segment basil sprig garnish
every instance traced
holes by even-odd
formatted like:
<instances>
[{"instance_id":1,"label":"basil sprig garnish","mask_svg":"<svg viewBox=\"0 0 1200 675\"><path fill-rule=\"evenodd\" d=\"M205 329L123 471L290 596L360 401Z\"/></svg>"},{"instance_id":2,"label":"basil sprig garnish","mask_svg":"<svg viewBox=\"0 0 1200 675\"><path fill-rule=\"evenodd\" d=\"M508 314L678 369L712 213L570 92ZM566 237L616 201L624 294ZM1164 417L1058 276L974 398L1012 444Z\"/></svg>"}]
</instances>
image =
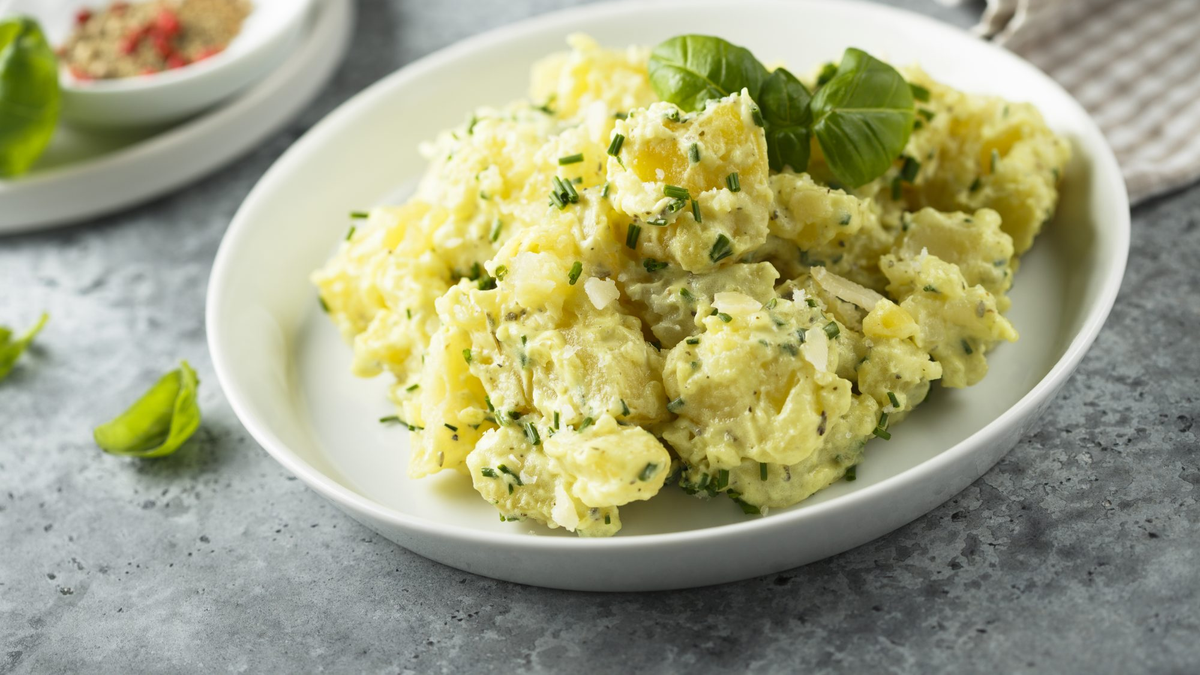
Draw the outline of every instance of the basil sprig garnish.
<instances>
[{"instance_id":1,"label":"basil sprig garnish","mask_svg":"<svg viewBox=\"0 0 1200 675\"><path fill-rule=\"evenodd\" d=\"M656 46L649 59L649 80L658 97L691 112L702 110L707 101L746 89L762 112L771 170L780 171L787 167L799 173L808 169L811 138L815 137L836 180L851 187L858 187L884 174L906 146L914 121L913 98L909 85L895 69L858 49L847 49L839 66L813 96L794 75L781 68L769 72L748 50L713 36L687 35L674 37Z\"/></svg>"},{"instance_id":2,"label":"basil sprig garnish","mask_svg":"<svg viewBox=\"0 0 1200 675\"><path fill-rule=\"evenodd\" d=\"M113 454L148 458L169 455L181 446L198 428L201 418L197 400L198 377L187 362L182 361L179 368L166 374L145 394L117 418L94 429L94 441L104 450Z\"/></svg>"},{"instance_id":3,"label":"basil sprig garnish","mask_svg":"<svg viewBox=\"0 0 1200 675\"><path fill-rule=\"evenodd\" d=\"M32 342L34 338L41 330L49 319L48 314L43 313L37 323L20 337L13 340L13 331L5 326L0 326L0 380L5 379L13 369L17 361Z\"/></svg>"}]
</instances>

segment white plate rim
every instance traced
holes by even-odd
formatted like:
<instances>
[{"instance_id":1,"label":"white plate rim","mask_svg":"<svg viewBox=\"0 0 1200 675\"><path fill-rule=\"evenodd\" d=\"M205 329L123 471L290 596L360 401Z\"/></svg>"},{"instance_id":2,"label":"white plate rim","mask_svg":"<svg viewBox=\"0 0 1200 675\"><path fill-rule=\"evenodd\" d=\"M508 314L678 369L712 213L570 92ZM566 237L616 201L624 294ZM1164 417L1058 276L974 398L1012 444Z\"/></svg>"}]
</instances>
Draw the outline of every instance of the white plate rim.
<instances>
[{"instance_id":1,"label":"white plate rim","mask_svg":"<svg viewBox=\"0 0 1200 675\"><path fill-rule=\"evenodd\" d=\"M314 99L333 75L348 47L354 18L353 0L321 0L313 3L310 27L284 62L262 80L236 95L227 103L169 130L113 152L15 180L0 181L0 200L21 197L28 193L43 194L60 189L78 193L78 185L91 177L119 172L132 175L143 175L151 165L161 170L150 173L156 177L119 196L58 203L48 212L9 219L0 212L0 236L45 230L69 225L131 207L175 190L231 162L286 123ZM178 171L161 171L163 164L186 149L204 146L207 139L243 122L246 115L256 113L255 120L241 141L210 152L207 161L175 162ZM293 89L291 94L283 97L284 105L262 112L263 100L278 100L279 90ZM89 206L91 200L100 204Z\"/></svg>"},{"instance_id":2,"label":"white plate rim","mask_svg":"<svg viewBox=\"0 0 1200 675\"><path fill-rule=\"evenodd\" d=\"M605 551L691 543L730 534L762 536L764 530L785 529L794 522L819 517L827 511L848 509L910 487L928 474L977 452L999 439L1015 422L1033 415L1065 383L1095 340L1114 303L1122 281L1129 251L1130 215L1128 208L1115 216L1118 225L1109 259L1098 264L1105 272L1104 283L1078 332L1049 372L1020 399L991 422L954 445L918 465L836 499L765 518L686 531L598 539L530 536L475 530L457 525L433 522L386 507L340 484L300 458L249 412L250 405L238 387L221 340L222 320L214 301L225 294L225 272L242 237L254 225L244 214L281 179L290 158L321 142L341 118L385 95L390 89L472 51L517 38L521 34L612 13L635 12L645 4L635 0L617 2L560 10L500 27L463 40L414 61L383 78L339 106L306 133L271 167L247 196L222 241L215 260L207 296L206 319L209 346L216 374L232 409L255 440L284 467L324 497L354 516L358 513L401 529L460 542L540 552ZM895 15L920 24L933 32L962 30L926 16L893 7L857 0L756 0L761 4L855 7L860 10ZM1094 163L1119 176L1117 160L1106 142L1096 146ZM1018 68L1037 70L1033 65L993 44L981 44ZM719 0L679 1L655 2L655 7L729 6ZM1076 106L1093 133L1103 139L1100 130L1069 93L1056 84L1063 97ZM1128 206L1128 196L1123 183L1112 184L1119 202Z\"/></svg>"}]
</instances>

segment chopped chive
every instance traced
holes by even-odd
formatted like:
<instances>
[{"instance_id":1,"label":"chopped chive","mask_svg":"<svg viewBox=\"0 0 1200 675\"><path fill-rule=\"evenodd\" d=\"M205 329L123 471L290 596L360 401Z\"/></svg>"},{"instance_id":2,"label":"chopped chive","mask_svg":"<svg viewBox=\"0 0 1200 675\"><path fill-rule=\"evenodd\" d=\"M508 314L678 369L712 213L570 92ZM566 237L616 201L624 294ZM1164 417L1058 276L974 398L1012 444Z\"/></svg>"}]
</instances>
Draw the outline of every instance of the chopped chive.
<instances>
[{"instance_id":1,"label":"chopped chive","mask_svg":"<svg viewBox=\"0 0 1200 675\"><path fill-rule=\"evenodd\" d=\"M923 102L929 102L931 94L928 89L920 85L914 83L910 83L910 88L914 99Z\"/></svg>"},{"instance_id":2,"label":"chopped chive","mask_svg":"<svg viewBox=\"0 0 1200 675\"><path fill-rule=\"evenodd\" d=\"M912 183L918 174L920 167L920 162L909 156L905 156L899 175L902 180L907 182Z\"/></svg>"},{"instance_id":3,"label":"chopped chive","mask_svg":"<svg viewBox=\"0 0 1200 675\"><path fill-rule=\"evenodd\" d=\"M725 234L719 234L710 251L710 260L714 263L718 262L723 259L731 256L733 252L730 240Z\"/></svg>"},{"instance_id":4,"label":"chopped chive","mask_svg":"<svg viewBox=\"0 0 1200 675\"><path fill-rule=\"evenodd\" d=\"M670 265L667 262L661 261L651 258L647 258L643 260L643 266L647 272L656 272L666 268Z\"/></svg>"},{"instance_id":5,"label":"chopped chive","mask_svg":"<svg viewBox=\"0 0 1200 675\"><path fill-rule=\"evenodd\" d=\"M345 236L345 240L348 241L352 238L356 231L356 227L352 225L347 232Z\"/></svg>"},{"instance_id":6,"label":"chopped chive","mask_svg":"<svg viewBox=\"0 0 1200 675\"><path fill-rule=\"evenodd\" d=\"M876 428L873 433L876 437L881 438L885 440L890 440L891 436L890 432L882 429Z\"/></svg>"},{"instance_id":7,"label":"chopped chive","mask_svg":"<svg viewBox=\"0 0 1200 675\"><path fill-rule=\"evenodd\" d=\"M585 429L592 425L594 422L593 418L587 416L580 425L577 430L578 433L582 433Z\"/></svg>"},{"instance_id":8,"label":"chopped chive","mask_svg":"<svg viewBox=\"0 0 1200 675\"><path fill-rule=\"evenodd\" d=\"M412 312L410 308L406 308L406 311L405 309L407 319L412 319Z\"/></svg>"},{"instance_id":9,"label":"chopped chive","mask_svg":"<svg viewBox=\"0 0 1200 675\"><path fill-rule=\"evenodd\" d=\"M606 153L611 156L617 156L619 153L625 138L622 134L617 133L613 137Z\"/></svg>"},{"instance_id":10,"label":"chopped chive","mask_svg":"<svg viewBox=\"0 0 1200 675\"><path fill-rule=\"evenodd\" d=\"M726 176L726 183L729 190L736 193L740 191L740 180L737 172L732 172Z\"/></svg>"},{"instance_id":11,"label":"chopped chive","mask_svg":"<svg viewBox=\"0 0 1200 675\"><path fill-rule=\"evenodd\" d=\"M815 299L813 298L806 298L806 304L811 308L815 308L817 307L817 303Z\"/></svg>"},{"instance_id":12,"label":"chopped chive","mask_svg":"<svg viewBox=\"0 0 1200 675\"><path fill-rule=\"evenodd\" d=\"M330 313L330 309L324 298L319 295L318 296L319 305L326 314Z\"/></svg>"},{"instance_id":13,"label":"chopped chive","mask_svg":"<svg viewBox=\"0 0 1200 675\"><path fill-rule=\"evenodd\" d=\"M843 226L851 224L852 219L852 214L847 212L841 215L839 219L839 225Z\"/></svg>"},{"instance_id":14,"label":"chopped chive","mask_svg":"<svg viewBox=\"0 0 1200 675\"><path fill-rule=\"evenodd\" d=\"M420 387L419 383L414 383L414 384L406 388L406 392L411 392L416 390Z\"/></svg>"},{"instance_id":15,"label":"chopped chive","mask_svg":"<svg viewBox=\"0 0 1200 675\"><path fill-rule=\"evenodd\" d=\"M896 176L891 183L891 196L892 200L897 201L901 199L902 195L902 180L900 176Z\"/></svg>"},{"instance_id":16,"label":"chopped chive","mask_svg":"<svg viewBox=\"0 0 1200 675\"><path fill-rule=\"evenodd\" d=\"M695 296L685 287L680 287L680 296L686 300L690 302L695 300Z\"/></svg>"},{"instance_id":17,"label":"chopped chive","mask_svg":"<svg viewBox=\"0 0 1200 675\"><path fill-rule=\"evenodd\" d=\"M568 165L582 162L584 158L583 153L578 153L566 156L560 157L557 159L558 165Z\"/></svg>"},{"instance_id":18,"label":"chopped chive","mask_svg":"<svg viewBox=\"0 0 1200 675\"><path fill-rule=\"evenodd\" d=\"M764 126L764 122L760 108L755 104L751 102L751 112L752 118L756 126L760 127Z\"/></svg>"},{"instance_id":19,"label":"chopped chive","mask_svg":"<svg viewBox=\"0 0 1200 675\"><path fill-rule=\"evenodd\" d=\"M796 345L789 343L784 343L780 345L781 350L787 353L791 356L795 356L799 354L799 349Z\"/></svg>"},{"instance_id":20,"label":"chopped chive","mask_svg":"<svg viewBox=\"0 0 1200 675\"><path fill-rule=\"evenodd\" d=\"M923 287L923 291L929 293L939 293L938 289L932 285L926 285Z\"/></svg>"},{"instance_id":21,"label":"chopped chive","mask_svg":"<svg viewBox=\"0 0 1200 675\"><path fill-rule=\"evenodd\" d=\"M575 261L568 273L569 285L575 285L579 278L582 272L582 265L581 261Z\"/></svg>"},{"instance_id":22,"label":"chopped chive","mask_svg":"<svg viewBox=\"0 0 1200 675\"><path fill-rule=\"evenodd\" d=\"M367 219L369 216L369 212L359 211L354 211L350 212L350 219Z\"/></svg>"},{"instance_id":23,"label":"chopped chive","mask_svg":"<svg viewBox=\"0 0 1200 675\"><path fill-rule=\"evenodd\" d=\"M566 203L562 198L560 194L556 191L551 191L549 198L550 198L551 204L561 210L565 209Z\"/></svg>"},{"instance_id":24,"label":"chopped chive","mask_svg":"<svg viewBox=\"0 0 1200 675\"><path fill-rule=\"evenodd\" d=\"M492 290L496 288L496 279L485 274L478 282L478 288L481 290Z\"/></svg>"},{"instance_id":25,"label":"chopped chive","mask_svg":"<svg viewBox=\"0 0 1200 675\"><path fill-rule=\"evenodd\" d=\"M571 179L571 183L575 184L576 185L582 184L583 180L583 176L578 176L576 177Z\"/></svg>"},{"instance_id":26,"label":"chopped chive","mask_svg":"<svg viewBox=\"0 0 1200 675\"><path fill-rule=\"evenodd\" d=\"M602 198L606 198L609 196L610 188L610 183L606 181L603 185L602 189L600 194Z\"/></svg>"},{"instance_id":27,"label":"chopped chive","mask_svg":"<svg viewBox=\"0 0 1200 675\"><path fill-rule=\"evenodd\" d=\"M732 321L732 316L726 313L720 312L715 315L723 322L728 323Z\"/></svg>"},{"instance_id":28,"label":"chopped chive","mask_svg":"<svg viewBox=\"0 0 1200 675\"><path fill-rule=\"evenodd\" d=\"M462 354L465 362L469 364L472 363L472 353L471 349L467 348L462 350Z\"/></svg>"},{"instance_id":29,"label":"chopped chive","mask_svg":"<svg viewBox=\"0 0 1200 675\"><path fill-rule=\"evenodd\" d=\"M638 480L644 482L649 480L657 472L657 464L653 463L649 463L639 472Z\"/></svg>"},{"instance_id":30,"label":"chopped chive","mask_svg":"<svg viewBox=\"0 0 1200 675\"><path fill-rule=\"evenodd\" d=\"M806 342L807 329L801 328L797 330L797 336L800 343L803 344Z\"/></svg>"},{"instance_id":31,"label":"chopped chive","mask_svg":"<svg viewBox=\"0 0 1200 675\"><path fill-rule=\"evenodd\" d=\"M961 344L965 353L968 355L972 355L974 351L970 344L966 339L962 339Z\"/></svg>"},{"instance_id":32,"label":"chopped chive","mask_svg":"<svg viewBox=\"0 0 1200 675\"><path fill-rule=\"evenodd\" d=\"M969 192L973 193L980 189L981 185L981 177L976 177L969 187Z\"/></svg>"},{"instance_id":33,"label":"chopped chive","mask_svg":"<svg viewBox=\"0 0 1200 675\"><path fill-rule=\"evenodd\" d=\"M700 340L698 337L690 337L685 340L686 344L693 345L699 344Z\"/></svg>"},{"instance_id":34,"label":"chopped chive","mask_svg":"<svg viewBox=\"0 0 1200 675\"><path fill-rule=\"evenodd\" d=\"M686 200L690 198L690 194L687 189L679 186L669 185L664 185L663 190L663 194L668 197L672 197L678 199Z\"/></svg>"},{"instance_id":35,"label":"chopped chive","mask_svg":"<svg viewBox=\"0 0 1200 675\"><path fill-rule=\"evenodd\" d=\"M824 331L828 338L832 340L837 338L840 334L840 330L836 322L831 321L824 327Z\"/></svg>"},{"instance_id":36,"label":"chopped chive","mask_svg":"<svg viewBox=\"0 0 1200 675\"><path fill-rule=\"evenodd\" d=\"M495 278L498 280L503 280L505 277L508 271L507 267L504 265L498 265L495 271Z\"/></svg>"},{"instance_id":37,"label":"chopped chive","mask_svg":"<svg viewBox=\"0 0 1200 675\"><path fill-rule=\"evenodd\" d=\"M505 465L500 463L497 468L500 472L508 475L512 477L518 486L523 486L523 483L518 473L514 472Z\"/></svg>"},{"instance_id":38,"label":"chopped chive","mask_svg":"<svg viewBox=\"0 0 1200 675\"><path fill-rule=\"evenodd\" d=\"M614 113L614 118L620 120L624 120L628 118L628 114L624 112L618 112Z\"/></svg>"},{"instance_id":39,"label":"chopped chive","mask_svg":"<svg viewBox=\"0 0 1200 675\"><path fill-rule=\"evenodd\" d=\"M636 249L641 230L640 226L636 224L630 224L627 229L626 246L631 249Z\"/></svg>"},{"instance_id":40,"label":"chopped chive","mask_svg":"<svg viewBox=\"0 0 1200 675\"><path fill-rule=\"evenodd\" d=\"M761 481L766 481L768 478L768 464L760 462L760 469L759 473Z\"/></svg>"},{"instance_id":41,"label":"chopped chive","mask_svg":"<svg viewBox=\"0 0 1200 675\"><path fill-rule=\"evenodd\" d=\"M457 432L458 431L458 427L451 425L447 423L444 423L443 426L453 432Z\"/></svg>"},{"instance_id":42,"label":"chopped chive","mask_svg":"<svg viewBox=\"0 0 1200 675\"><path fill-rule=\"evenodd\" d=\"M681 397L669 401L666 407L671 413L676 413L684 407L685 403L684 399Z\"/></svg>"},{"instance_id":43,"label":"chopped chive","mask_svg":"<svg viewBox=\"0 0 1200 675\"><path fill-rule=\"evenodd\" d=\"M555 411L553 415L553 428L557 430L560 428L560 415L559 411Z\"/></svg>"},{"instance_id":44,"label":"chopped chive","mask_svg":"<svg viewBox=\"0 0 1200 675\"><path fill-rule=\"evenodd\" d=\"M493 479L498 477L498 475L494 469L490 467L483 467L480 472L484 477L493 478Z\"/></svg>"},{"instance_id":45,"label":"chopped chive","mask_svg":"<svg viewBox=\"0 0 1200 675\"><path fill-rule=\"evenodd\" d=\"M717 491L724 489L728 486L729 474L729 470L725 469L719 469L716 486Z\"/></svg>"},{"instance_id":46,"label":"chopped chive","mask_svg":"<svg viewBox=\"0 0 1200 675\"><path fill-rule=\"evenodd\" d=\"M502 220L499 217L494 220L493 226L490 233L490 241L494 243L497 241L501 233L503 224Z\"/></svg>"},{"instance_id":47,"label":"chopped chive","mask_svg":"<svg viewBox=\"0 0 1200 675\"><path fill-rule=\"evenodd\" d=\"M694 219L697 223L701 223L702 219L700 207L699 202L693 199L691 202L692 208L692 214Z\"/></svg>"},{"instance_id":48,"label":"chopped chive","mask_svg":"<svg viewBox=\"0 0 1200 675\"><path fill-rule=\"evenodd\" d=\"M699 163L701 158L700 153L699 147L697 143L692 143L689 147L688 155L691 163Z\"/></svg>"},{"instance_id":49,"label":"chopped chive","mask_svg":"<svg viewBox=\"0 0 1200 675\"><path fill-rule=\"evenodd\" d=\"M560 181L566 194L566 200L572 203L578 203L579 199L579 195L571 181Z\"/></svg>"},{"instance_id":50,"label":"chopped chive","mask_svg":"<svg viewBox=\"0 0 1200 675\"><path fill-rule=\"evenodd\" d=\"M762 512L760 507L751 504L738 497L731 497L734 502L740 507L744 514L749 515L761 515Z\"/></svg>"},{"instance_id":51,"label":"chopped chive","mask_svg":"<svg viewBox=\"0 0 1200 675\"><path fill-rule=\"evenodd\" d=\"M990 167L991 173L995 173L1000 160L1000 152L996 149L992 149L991 154L990 163Z\"/></svg>"},{"instance_id":52,"label":"chopped chive","mask_svg":"<svg viewBox=\"0 0 1200 675\"><path fill-rule=\"evenodd\" d=\"M656 227L665 227L668 223L667 219L661 218L655 218L647 220L647 224Z\"/></svg>"},{"instance_id":53,"label":"chopped chive","mask_svg":"<svg viewBox=\"0 0 1200 675\"><path fill-rule=\"evenodd\" d=\"M922 108L917 110L918 114L925 118L926 121L931 121L935 118L935 113L931 110Z\"/></svg>"},{"instance_id":54,"label":"chopped chive","mask_svg":"<svg viewBox=\"0 0 1200 675\"><path fill-rule=\"evenodd\" d=\"M900 409L900 404L897 397L894 393L889 391L887 394L889 400L894 409Z\"/></svg>"},{"instance_id":55,"label":"chopped chive","mask_svg":"<svg viewBox=\"0 0 1200 675\"><path fill-rule=\"evenodd\" d=\"M530 444L536 446L541 444L540 436L536 427L532 422L526 422L524 425L524 429L526 437Z\"/></svg>"},{"instance_id":56,"label":"chopped chive","mask_svg":"<svg viewBox=\"0 0 1200 675\"><path fill-rule=\"evenodd\" d=\"M847 468L843 478L848 482L852 482L856 480L857 476L857 465L854 465Z\"/></svg>"},{"instance_id":57,"label":"chopped chive","mask_svg":"<svg viewBox=\"0 0 1200 675\"><path fill-rule=\"evenodd\" d=\"M521 413L515 410L511 410L513 411L509 411L508 415L510 419L515 420L519 419L521 417Z\"/></svg>"},{"instance_id":58,"label":"chopped chive","mask_svg":"<svg viewBox=\"0 0 1200 675\"><path fill-rule=\"evenodd\" d=\"M889 421L889 416L887 412L881 412L879 418L877 425L879 428L887 430Z\"/></svg>"},{"instance_id":59,"label":"chopped chive","mask_svg":"<svg viewBox=\"0 0 1200 675\"><path fill-rule=\"evenodd\" d=\"M663 118L668 121L676 122L680 122L680 112L678 109L674 109L669 112L663 115Z\"/></svg>"},{"instance_id":60,"label":"chopped chive","mask_svg":"<svg viewBox=\"0 0 1200 675\"><path fill-rule=\"evenodd\" d=\"M401 420L398 416L394 415L390 415L379 418L378 422L382 424L386 424L397 423L404 424L403 420Z\"/></svg>"}]
</instances>

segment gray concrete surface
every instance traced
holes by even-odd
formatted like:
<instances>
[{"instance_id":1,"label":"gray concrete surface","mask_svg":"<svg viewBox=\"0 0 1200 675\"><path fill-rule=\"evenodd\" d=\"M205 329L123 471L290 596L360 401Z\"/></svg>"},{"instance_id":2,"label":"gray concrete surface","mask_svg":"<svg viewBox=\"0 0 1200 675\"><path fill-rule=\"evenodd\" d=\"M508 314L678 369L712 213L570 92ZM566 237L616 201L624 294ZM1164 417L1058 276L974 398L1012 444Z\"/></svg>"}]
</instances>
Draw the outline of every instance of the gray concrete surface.
<instances>
[{"instance_id":1,"label":"gray concrete surface","mask_svg":"<svg viewBox=\"0 0 1200 675\"><path fill-rule=\"evenodd\" d=\"M1200 673L1200 463L1195 422L1200 415L1200 281L1200 186L1135 209L1131 266L1115 310L1099 340L1046 418L1002 463L955 499L903 529L846 554L783 574L706 589L656 594L578 594L515 586L465 574L412 555L349 520L281 469L247 436L220 393L204 343L203 302L210 264L229 219L254 182L291 142L340 102L394 68L480 30L552 9L555 2L432 2L363 0L356 46L333 84L299 120L228 169L170 197L118 215L57 232L0 238L0 322L24 326L45 308L54 318L33 352L0 388L0 673L71 672L673 672L1005 672ZM205 422L196 439L172 458L143 462L104 455L90 441L90 428L181 357L200 371ZM920 0L895 3L966 25L971 13Z\"/></svg>"}]
</instances>

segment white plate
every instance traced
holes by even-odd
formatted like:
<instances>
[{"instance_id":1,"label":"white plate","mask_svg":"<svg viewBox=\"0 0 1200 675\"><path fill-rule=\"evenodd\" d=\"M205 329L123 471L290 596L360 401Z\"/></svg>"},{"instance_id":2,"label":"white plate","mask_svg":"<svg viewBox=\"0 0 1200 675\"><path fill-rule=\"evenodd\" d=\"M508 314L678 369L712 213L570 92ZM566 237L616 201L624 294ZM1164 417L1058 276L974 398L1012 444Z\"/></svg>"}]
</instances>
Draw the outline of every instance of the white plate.
<instances>
[{"instance_id":1,"label":"white plate","mask_svg":"<svg viewBox=\"0 0 1200 675\"><path fill-rule=\"evenodd\" d=\"M1129 209L1121 174L1098 129L1066 92L1030 65L957 29L903 11L857 2L756 0L732 6L724 1L602 5L545 16L467 40L391 75L345 104L298 141L259 182L234 219L216 259L206 308L209 342L218 376L236 413L256 439L283 465L358 521L415 552L468 571L529 584L587 590L665 589L719 583L794 567L859 545L909 522L957 493L988 470L1034 423L1094 340L1118 291L1128 249ZM376 417L389 413L384 380L357 381L348 374L350 354L320 313L307 274L323 263L345 231L347 211L377 202L425 168L415 146L481 104L501 104L524 94L531 62L564 46L563 37L581 29L612 46L655 43L676 33L713 33L750 47L765 63L782 59L800 69L837 56L851 43L901 63L920 62L938 79L967 90L993 93L1038 104L1051 126L1071 139L1075 150L1058 217L1025 259L1013 292L1012 318L1023 338L994 352L990 376L972 390L936 390L928 403L895 430L891 443L871 442L855 483L840 483L795 507L748 519L727 499L704 503L669 489L650 502L621 508L626 530L609 540L580 539L526 523L500 523L495 512L454 475L412 482L405 477L406 432L376 424Z\"/></svg>"},{"instance_id":2,"label":"white plate","mask_svg":"<svg viewBox=\"0 0 1200 675\"><path fill-rule=\"evenodd\" d=\"M302 40L282 65L229 103L163 132L86 131L60 125L47 152L29 174L13 180L0 180L0 234L46 228L104 215L164 194L213 171L248 150L286 123L315 97L334 72L348 44L353 20L353 0L323 0L316 2Z\"/></svg>"}]
</instances>

